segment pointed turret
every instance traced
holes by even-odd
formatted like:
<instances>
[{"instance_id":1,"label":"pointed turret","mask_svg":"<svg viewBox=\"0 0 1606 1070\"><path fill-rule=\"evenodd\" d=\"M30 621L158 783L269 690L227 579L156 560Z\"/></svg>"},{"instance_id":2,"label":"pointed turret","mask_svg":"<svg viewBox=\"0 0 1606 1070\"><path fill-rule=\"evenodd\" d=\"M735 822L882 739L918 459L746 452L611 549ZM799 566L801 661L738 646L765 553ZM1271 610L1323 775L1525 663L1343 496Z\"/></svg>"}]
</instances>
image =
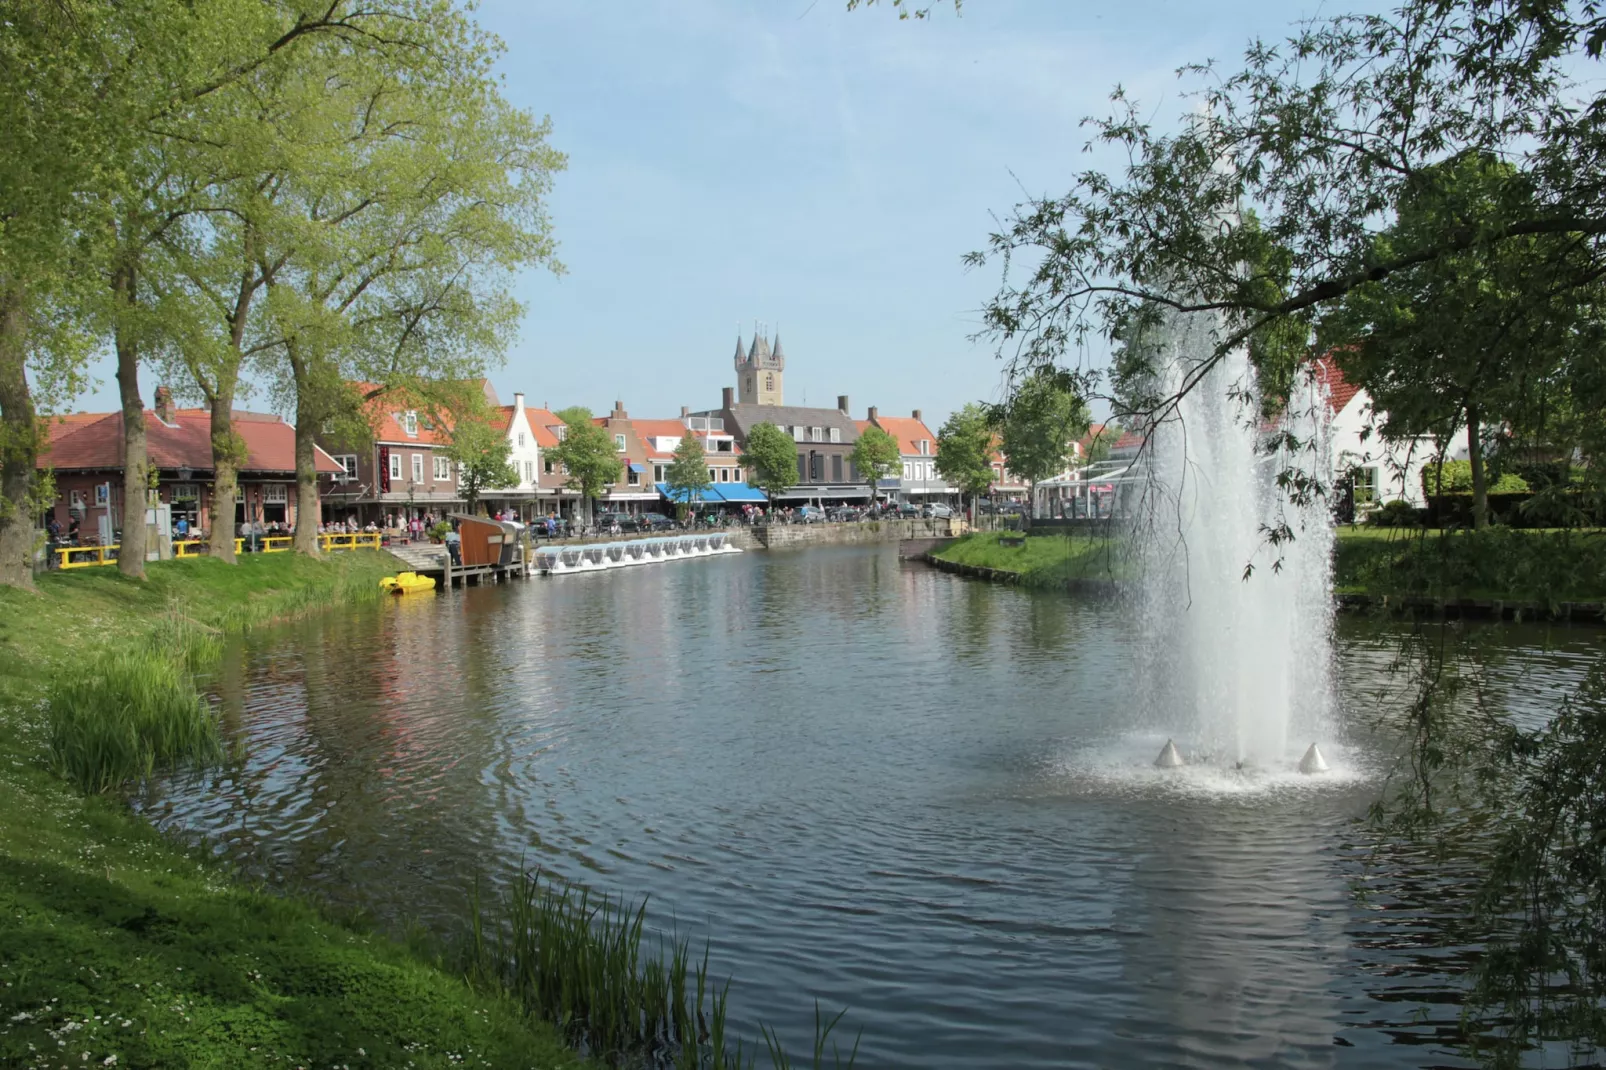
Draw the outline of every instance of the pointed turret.
<instances>
[{"instance_id":1,"label":"pointed turret","mask_svg":"<svg viewBox=\"0 0 1606 1070\"><path fill-rule=\"evenodd\" d=\"M777 369L784 369L785 358L779 334L776 333L773 351L771 358L771 365Z\"/></svg>"},{"instance_id":2,"label":"pointed turret","mask_svg":"<svg viewBox=\"0 0 1606 1070\"><path fill-rule=\"evenodd\" d=\"M771 358L771 352L767 340L761 335L755 335L751 348L748 355L748 360L756 365Z\"/></svg>"},{"instance_id":3,"label":"pointed turret","mask_svg":"<svg viewBox=\"0 0 1606 1070\"><path fill-rule=\"evenodd\" d=\"M740 339L740 334L738 333L735 352L734 362L737 367L740 367L746 359L742 343Z\"/></svg>"}]
</instances>

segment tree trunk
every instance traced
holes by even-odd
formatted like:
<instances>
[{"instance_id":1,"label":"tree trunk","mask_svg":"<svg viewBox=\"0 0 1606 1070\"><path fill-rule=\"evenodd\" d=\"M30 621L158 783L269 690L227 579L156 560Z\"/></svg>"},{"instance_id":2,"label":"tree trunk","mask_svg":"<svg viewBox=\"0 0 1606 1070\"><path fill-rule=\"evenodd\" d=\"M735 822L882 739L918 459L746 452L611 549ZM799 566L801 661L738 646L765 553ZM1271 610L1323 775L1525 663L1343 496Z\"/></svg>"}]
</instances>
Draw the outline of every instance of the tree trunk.
<instances>
[{"instance_id":1,"label":"tree trunk","mask_svg":"<svg viewBox=\"0 0 1606 1070\"><path fill-rule=\"evenodd\" d=\"M232 400L233 388L216 392L211 402L211 433L210 438L214 468L213 488L209 513L210 523L208 550L210 556L231 564L237 563L235 548L236 527L234 518L238 491L237 480L239 465L238 446L232 427Z\"/></svg>"},{"instance_id":2,"label":"tree trunk","mask_svg":"<svg viewBox=\"0 0 1606 1070\"><path fill-rule=\"evenodd\" d=\"M320 557L321 551L318 535L318 526L321 515L317 484L315 435L321 419L303 354L298 344L292 342L287 346L296 392L295 452L296 478L296 516L293 546L295 552L312 557Z\"/></svg>"},{"instance_id":3,"label":"tree trunk","mask_svg":"<svg viewBox=\"0 0 1606 1070\"><path fill-rule=\"evenodd\" d=\"M1467 411L1468 446L1472 486L1472 502L1474 530L1484 530L1488 525L1488 510L1486 477L1481 439L1481 424L1477 407L1469 405Z\"/></svg>"},{"instance_id":4,"label":"tree trunk","mask_svg":"<svg viewBox=\"0 0 1606 1070\"><path fill-rule=\"evenodd\" d=\"M31 490L40 441L40 431L25 372L25 297L19 285L0 285L0 585L33 589L32 564L35 537Z\"/></svg>"},{"instance_id":5,"label":"tree trunk","mask_svg":"<svg viewBox=\"0 0 1606 1070\"><path fill-rule=\"evenodd\" d=\"M138 349L124 315L120 315L114 333L118 380L123 422L123 503L118 568L124 576L144 580L147 549L146 508L148 476L146 427L138 380ZM136 275L133 263L124 263L119 268L112 282L119 314L131 312L136 300Z\"/></svg>"}]
</instances>

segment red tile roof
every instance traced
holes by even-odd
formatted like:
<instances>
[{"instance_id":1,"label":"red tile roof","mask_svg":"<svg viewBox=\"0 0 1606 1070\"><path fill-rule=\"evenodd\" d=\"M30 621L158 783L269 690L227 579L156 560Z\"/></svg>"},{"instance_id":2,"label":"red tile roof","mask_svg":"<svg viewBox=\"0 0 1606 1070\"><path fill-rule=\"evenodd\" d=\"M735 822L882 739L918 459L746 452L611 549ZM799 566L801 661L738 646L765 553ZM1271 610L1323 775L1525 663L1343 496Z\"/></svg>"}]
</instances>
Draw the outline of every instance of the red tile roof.
<instances>
[{"instance_id":1,"label":"red tile roof","mask_svg":"<svg viewBox=\"0 0 1606 1070\"><path fill-rule=\"evenodd\" d=\"M898 440L901 453L905 455L924 455L935 456L937 452L937 438L924 423L911 417L891 417L878 415L876 421L881 428ZM928 443L928 453L922 454L917 444L922 439Z\"/></svg>"},{"instance_id":2,"label":"red tile roof","mask_svg":"<svg viewBox=\"0 0 1606 1070\"><path fill-rule=\"evenodd\" d=\"M78 414L50 420L47 443L36 464L61 470L120 469L123 464L123 432L121 412L104 414ZM146 412L147 452L149 463L159 469L187 468L204 472L212 471L210 412L204 409L180 409L172 413L173 424L163 423L152 410ZM234 411L233 428L245 442L247 454L240 471L294 473L294 427L276 415ZM338 473L344 469L320 448L314 453L317 472Z\"/></svg>"},{"instance_id":3,"label":"red tile roof","mask_svg":"<svg viewBox=\"0 0 1606 1070\"><path fill-rule=\"evenodd\" d=\"M552 428L562 425L563 421L554 413L548 409L526 407L526 415L535 436L536 444L543 449L558 446L559 440Z\"/></svg>"},{"instance_id":4,"label":"red tile roof","mask_svg":"<svg viewBox=\"0 0 1606 1070\"><path fill-rule=\"evenodd\" d=\"M1347 381L1332 354L1328 353L1314 361L1314 374L1317 382L1327 389L1331 409L1334 415L1340 414L1360 391L1360 387Z\"/></svg>"}]
</instances>

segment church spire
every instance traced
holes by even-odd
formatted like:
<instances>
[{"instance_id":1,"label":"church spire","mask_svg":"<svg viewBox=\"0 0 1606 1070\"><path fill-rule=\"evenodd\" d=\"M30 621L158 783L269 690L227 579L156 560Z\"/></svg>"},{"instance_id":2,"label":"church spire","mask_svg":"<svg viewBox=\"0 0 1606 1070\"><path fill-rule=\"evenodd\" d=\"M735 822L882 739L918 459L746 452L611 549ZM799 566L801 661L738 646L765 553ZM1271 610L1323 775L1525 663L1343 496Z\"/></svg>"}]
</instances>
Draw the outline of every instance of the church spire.
<instances>
[{"instance_id":1,"label":"church spire","mask_svg":"<svg viewBox=\"0 0 1606 1070\"><path fill-rule=\"evenodd\" d=\"M740 336L738 331L734 361L738 367L743 363L746 358Z\"/></svg>"},{"instance_id":2,"label":"church spire","mask_svg":"<svg viewBox=\"0 0 1606 1070\"><path fill-rule=\"evenodd\" d=\"M778 331L776 332L772 356L772 362L776 368L784 368L785 359L780 337Z\"/></svg>"}]
</instances>

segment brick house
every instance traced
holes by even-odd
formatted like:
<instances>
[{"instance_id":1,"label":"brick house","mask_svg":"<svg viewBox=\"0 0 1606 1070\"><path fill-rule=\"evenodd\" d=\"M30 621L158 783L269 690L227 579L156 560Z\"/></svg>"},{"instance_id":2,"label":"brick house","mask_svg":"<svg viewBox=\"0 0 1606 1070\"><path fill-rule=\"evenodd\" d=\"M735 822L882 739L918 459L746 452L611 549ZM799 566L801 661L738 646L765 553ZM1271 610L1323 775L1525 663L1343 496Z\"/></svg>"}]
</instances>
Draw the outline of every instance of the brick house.
<instances>
[{"instance_id":1,"label":"brick house","mask_svg":"<svg viewBox=\"0 0 1606 1070\"><path fill-rule=\"evenodd\" d=\"M741 465L742 452L732 433L724 429L722 422L704 417L693 417L687 407L682 407L680 419L633 420L638 435L647 447L651 482L659 492L660 502L667 506L669 501L663 497L661 484L665 483L669 466L673 463L675 451L688 433L696 436L703 448L708 465L708 478L713 485L745 485L746 474Z\"/></svg>"},{"instance_id":2,"label":"brick house","mask_svg":"<svg viewBox=\"0 0 1606 1070\"><path fill-rule=\"evenodd\" d=\"M651 451L636 430L635 423L617 400L613 409L607 416L594 418L593 422L605 429L612 438L623 467L619 481L609 486L598 503L598 508L607 511L636 513L654 510L660 498L651 477L652 467Z\"/></svg>"},{"instance_id":3,"label":"brick house","mask_svg":"<svg viewBox=\"0 0 1606 1070\"><path fill-rule=\"evenodd\" d=\"M920 503L948 501L957 494L957 489L949 485L936 470L937 438L923 422L921 410L916 409L909 418L882 416L874 406L868 409L868 420L856 421L861 431L872 425L891 435L898 441L902 465L900 474L882 481L880 485L891 497L903 502Z\"/></svg>"},{"instance_id":4,"label":"brick house","mask_svg":"<svg viewBox=\"0 0 1606 1070\"><path fill-rule=\"evenodd\" d=\"M373 437L368 443L352 443L320 437L320 445L340 465L340 471L320 486L325 521L332 522L354 519L362 526L371 522L387 528L430 514L437 517L464 507L456 469L445 453L450 433L398 393L379 393L363 406ZM479 381L486 403L494 409L501 409L495 390L488 380ZM382 389L374 384L358 383L353 387L365 394Z\"/></svg>"},{"instance_id":5,"label":"brick house","mask_svg":"<svg viewBox=\"0 0 1606 1070\"><path fill-rule=\"evenodd\" d=\"M75 413L48 420L47 441L35 464L53 470L58 496L51 513L64 529L77 517L83 541L115 542L121 525L124 463L122 413ZM209 410L174 408L170 390L157 388L154 408L146 411L147 459L157 476L156 499L170 505L173 521L184 518L195 533L208 530L212 493L211 419ZM238 493L234 522L254 521L295 527L296 516L294 427L278 415L235 410L232 424L246 446L246 456L237 476ZM314 458L320 476L330 476L342 470L334 458L319 449Z\"/></svg>"},{"instance_id":6,"label":"brick house","mask_svg":"<svg viewBox=\"0 0 1606 1070\"><path fill-rule=\"evenodd\" d=\"M737 447L744 449L747 436L758 423L773 423L792 438L797 447L797 484L773 498L779 506L868 500L869 490L860 480L849 456L858 437L858 426L848 414L848 396L839 396L836 410L773 404L738 404L733 388L724 388L722 409L688 415L695 419L719 420L722 430L731 434Z\"/></svg>"}]
</instances>

